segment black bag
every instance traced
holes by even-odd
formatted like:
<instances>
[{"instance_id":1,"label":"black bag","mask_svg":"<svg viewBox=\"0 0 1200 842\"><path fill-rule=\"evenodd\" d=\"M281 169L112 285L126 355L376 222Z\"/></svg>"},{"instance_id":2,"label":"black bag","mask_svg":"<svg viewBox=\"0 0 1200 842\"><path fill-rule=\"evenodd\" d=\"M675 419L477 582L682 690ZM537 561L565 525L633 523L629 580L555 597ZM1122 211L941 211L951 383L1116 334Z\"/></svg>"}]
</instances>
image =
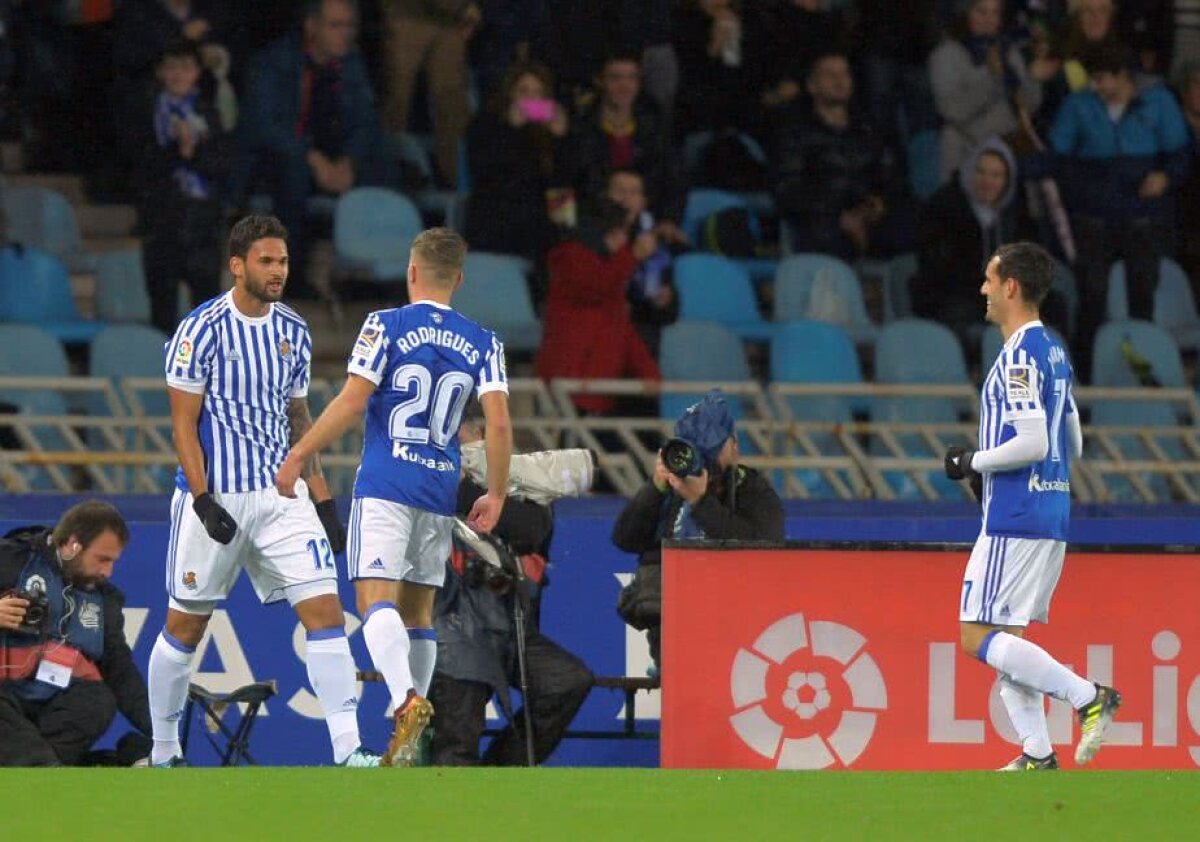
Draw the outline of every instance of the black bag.
<instances>
[{"instance_id":1,"label":"black bag","mask_svg":"<svg viewBox=\"0 0 1200 842\"><path fill-rule=\"evenodd\" d=\"M754 234L749 211L742 207L731 207L713 213L705 218L701 231L701 247L706 251L732 258L750 258L755 256L757 245L757 239Z\"/></svg>"},{"instance_id":2,"label":"black bag","mask_svg":"<svg viewBox=\"0 0 1200 842\"><path fill-rule=\"evenodd\" d=\"M626 623L638 631L661 625L661 564L644 564L639 566L631 582L622 589L618 597L617 612Z\"/></svg>"}]
</instances>

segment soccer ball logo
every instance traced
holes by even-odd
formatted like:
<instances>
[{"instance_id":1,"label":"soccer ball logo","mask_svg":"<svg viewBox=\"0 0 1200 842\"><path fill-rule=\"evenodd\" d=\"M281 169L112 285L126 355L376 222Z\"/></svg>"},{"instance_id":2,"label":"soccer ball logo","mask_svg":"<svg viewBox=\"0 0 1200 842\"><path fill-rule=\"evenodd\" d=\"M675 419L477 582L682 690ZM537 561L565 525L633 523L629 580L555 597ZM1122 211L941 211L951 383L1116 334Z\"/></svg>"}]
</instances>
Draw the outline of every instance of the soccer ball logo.
<instances>
[{"instance_id":1,"label":"soccer ball logo","mask_svg":"<svg viewBox=\"0 0 1200 842\"><path fill-rule=\"evenodd\" d=\"M838 763L849 767L865 750L873 734L878 712L887 708L887 688L875 661L863 651L867 640L857 631L841 624L820 620L806 621L803 614L795 612L770 624L750 647L739 650L731 672L731 691L735 712L730 719L731 726L747 746L782 769L822 769ZM837 721L831 731L826 726Z\"/></svg>"},{"instance_id":2,"label":"soccer ball logo","mask_svg":"<svg viewBox=\"0 0 1200 842\"><path fill-rule=\"evenodd\" d=\"M792 673L788 680L787 690L783 695L782 704L802 720L811 719L830 706L831 696L827 688L824 675L818 672L808 673L798 671ZM809 701L804 701L806 688L812 691L808 695Z\"/></svg>"}]
</instances>

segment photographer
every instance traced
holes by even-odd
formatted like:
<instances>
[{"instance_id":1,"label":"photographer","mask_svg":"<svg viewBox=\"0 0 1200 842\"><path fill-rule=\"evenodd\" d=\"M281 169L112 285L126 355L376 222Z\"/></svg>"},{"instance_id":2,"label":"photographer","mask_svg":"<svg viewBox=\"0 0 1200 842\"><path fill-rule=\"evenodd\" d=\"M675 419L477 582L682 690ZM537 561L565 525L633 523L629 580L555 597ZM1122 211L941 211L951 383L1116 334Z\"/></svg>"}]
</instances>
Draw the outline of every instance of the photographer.
<instances>
[{"instance_id":1,"label":"photographer","mask_svg":"<svg viewBox=\"0 0 1200 842\"><path fill-rule=\"evenodd\" d=\"M130 539L127 525L115 507L90 500L70 508L52 531L38 526L18 529L0 539L0 766L51 766L80 764L95 741L108 729L118 709L146 736L151 732L146 685L135 665L124 635L123 594L108 582L115 563ZM124 741L117 751L127 765L149 752L150 740L135 736Z\"/></svg>"},{"instance_id":2,"label":"photographer","mask_svg":"<svg viewBox=\"0 0 1200 842\"><path fill-rule=\"evenodd\" d=\"M591 486L593 471L591 456L584 450L560 450L512 456L509 495L497 525L489 536L473 533L461 520L456 524L453 550L444 585L437 594L433 613L439 651L430 696L435 709L430 759L434 765L527 765L526 715L532 724L534 762L542 763L554 750L592 687L593 675L580 659L538 632L541 590L548 585L546 560L553 530L552 499L582 493ZM458 512L463 516L480 493L479 476L487 469L481 442L463 445L464 478L459 487ZM480 758L478 749L485 722L485 707L493 693L498 694L509 724ZM511 711L508 688L523 689L518 647L518 606L523 626L526 692L522 692L527 710ZM464 425L464 440L478 435Z\"/></svg>"},{"instance_id":3,"label":"photographer","mask_svg":"<svg viewBox=\"0 0 1200 842\"><path fill-rule=\"evenodd\" d=\"M760 472L737 464L739 455L733 417L718 389L688 409L675 425L675 436L659 452L652 477L625 506L613 528L613 543L621 550L640 554L638 569L631 583L622 589L616 610L631 627L646 631L654 664L661 667L661 542L665 539L704 538L715 540L784 541L784 518L781 499Z\"/></svg>"}]
</instances>

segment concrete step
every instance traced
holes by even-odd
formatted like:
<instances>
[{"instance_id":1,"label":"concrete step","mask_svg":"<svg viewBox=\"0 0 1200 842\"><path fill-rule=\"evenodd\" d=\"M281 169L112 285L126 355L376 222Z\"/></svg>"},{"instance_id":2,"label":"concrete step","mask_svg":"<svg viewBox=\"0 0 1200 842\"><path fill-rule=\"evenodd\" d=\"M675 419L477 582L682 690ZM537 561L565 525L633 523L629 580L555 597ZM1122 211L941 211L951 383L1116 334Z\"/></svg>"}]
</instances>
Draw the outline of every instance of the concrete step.
<instances>
[{"instance_id":1,"label":"concrete step","mask_svg":"<svg viewBox=\"0 0 1200 842\"><path fill-rule=\"evenodd\" d=\"M94 273L79 272L70 274L70 282L73 298L80 315L86 318L94 318L96 310L95 305L97 279Z\"/></svg>"},{"instance_id":2,"label":"concrete step","mask_svg":"<svg viewBox=\"0 0 1200 842\"><path fill-rule=\"evenodd\" d=\"M24 157L22 143L15 141L0 142L0 172L7 174L18 174L24 172Z\"/></svg>"},{"instance_id":3,"label":"concrete step","mask_svg":"<svg viewBox=\"0 0 1200 842\"><path fill-rule=\"evenodd\" d=\"M86 204L75 207L75 215L83 238L130 237L137 223L137 214L134 206L119 204L107 205Z\"/></svg>"},{"instance_id":4,"label":"concrete step","mask_svg":"<svg viewBox=\"0 0 1200 842\"><path fill-rule=\"evenodd\" d=\"M83 176L72 174L44 173L38 174L20 173L8 176L7 180L9 184L16 186L32 186L41 187L53 190L62 194L74 205L78 206L87 203Z\"/></svg>"}]
</instances>

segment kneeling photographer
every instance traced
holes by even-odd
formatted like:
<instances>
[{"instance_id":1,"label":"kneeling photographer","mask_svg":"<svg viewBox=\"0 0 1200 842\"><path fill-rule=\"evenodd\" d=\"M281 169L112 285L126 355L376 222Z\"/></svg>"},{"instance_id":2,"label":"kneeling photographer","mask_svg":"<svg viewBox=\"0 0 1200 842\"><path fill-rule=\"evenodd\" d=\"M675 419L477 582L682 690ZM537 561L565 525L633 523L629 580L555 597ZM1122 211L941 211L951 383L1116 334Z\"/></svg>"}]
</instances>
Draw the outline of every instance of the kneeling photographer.
<instances>
[{"instance_id":1,"label":"kneeling photographer","mask_svg":"<svg viewBox=\"0 0 1200 842\"><path fill-rule=\"evenodd\" d=\"M496 527L486 536L474 532L460 519L456 521L453 554L434 606L434 624L438 639L438 655L429 697L435 708L430 749L432 765L531 765L542 762L553 752L592 687L594 677L582 660L539 632L540 593L549 583L545 572L553 527L552 501L558 497L582 494L590 488L595 471L591 454L581 449L512 455L509 494ZM464 478L459 487L458 512L463 517L478 497L487 462L481 442L463 444ZM497 693L509 724L492 742L481 759L479 751L487 701ZM510 686L521 690L524 707L514 714L508 702ZM464 425L464 442L478 437L478 431Z\"/></svg>"},{"instance_id":2,"label":"kneeling photographer","mask_svg":"<svg viewBox=\"0 0 1200 842\"><path fill-rule=\"evenodd\" d=\"M661 542L665 539L705 538L715 540L784 541L784 517L781 499L766 478L758 471L738 464L739 453L733 416L718 389L686 410L675 426L675 435L658 453L652 477L627 504L615 522L612 539L620 550L639 554L638 570L630 584L621 590L617 610L626 623L647 633L651 654L656 666L661 668Z\"/></svg>"},{"instance_id":3,"label":"kneeling photographer","mask_svg":"<svg viewBox=\"0 0 1200 842\"><path fill-rule=\"evenodd\" d=\"M53 530L37 527L21 528L0 539L0 766L52 766L81 764L94 742L106 732L118 709L145 735L151 734L147 689L124 637L123 594L107 581L130 536L120 512L105 502L87 501L68 509ZM127 765L150 752L149 736L132 735L118 748L119 761Z\"/></svg>"}]
</instances>

